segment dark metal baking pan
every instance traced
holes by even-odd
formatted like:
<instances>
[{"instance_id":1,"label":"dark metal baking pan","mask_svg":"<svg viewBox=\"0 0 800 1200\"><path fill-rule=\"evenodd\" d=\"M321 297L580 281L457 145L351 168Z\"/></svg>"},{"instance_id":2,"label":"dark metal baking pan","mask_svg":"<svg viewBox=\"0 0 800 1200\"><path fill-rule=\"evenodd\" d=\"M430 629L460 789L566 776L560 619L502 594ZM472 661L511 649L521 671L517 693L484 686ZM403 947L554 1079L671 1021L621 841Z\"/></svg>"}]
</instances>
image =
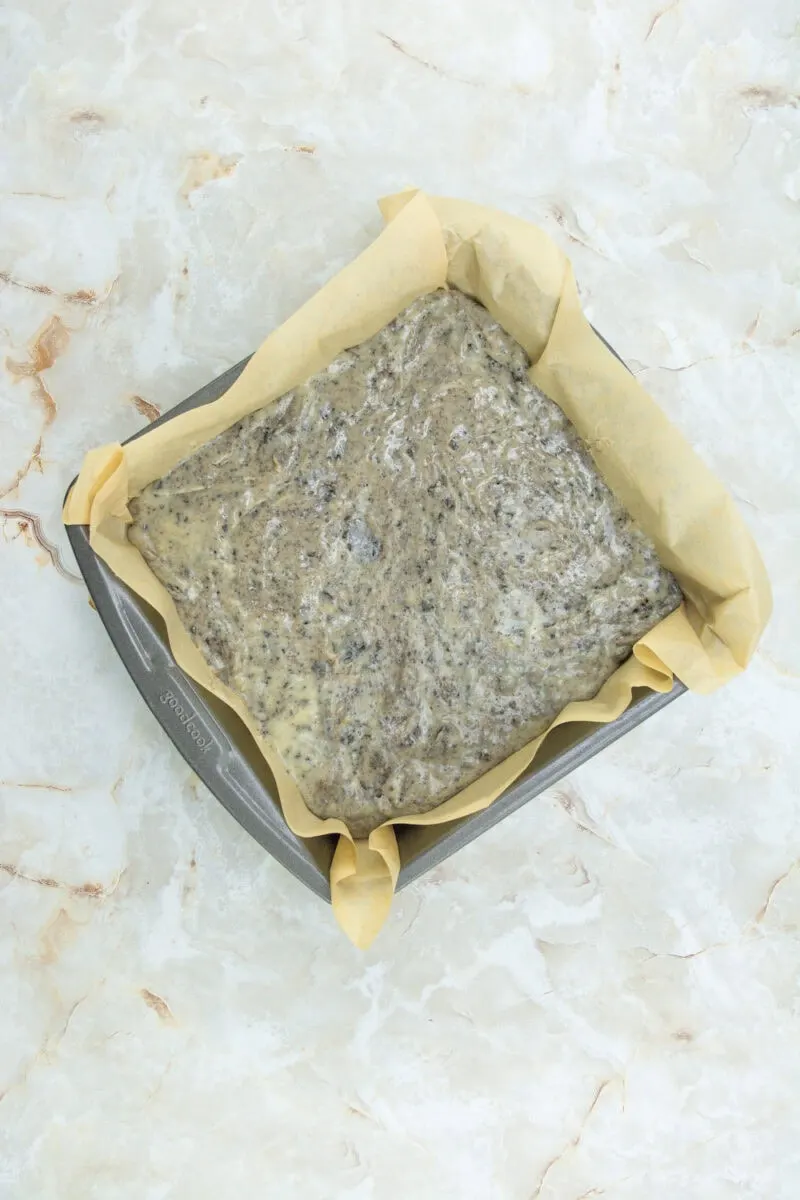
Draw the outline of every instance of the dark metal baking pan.
<instances>
[{"instance_id":1,"label":"dark metal baking pan","mask_svg":"<svg viewBox=\"0 0 800 1200\"><path fill-rule=\"evenodd\" d=\"M140 693L172 742L204 783L242 826L297 878L323 899L330 899L328 876L334 845L334 838L301 839L292 833L282 817L273 776L245 726L228 707L184 674L172 658L161 617L121 582L90 547L88 526L66 526L71 545L99 616ZM666 695L638 689L629 708L615 721L606 725L574 723L556 728L545 741L532 767L485 811L436 827L398 827L401 867L398 888L409 883L510 814L676 698L685 688L678 681ZM149 430L187 410L216 400L228 389L247 364L246 358L150 425Z\"/></svg>"}]
</instances>

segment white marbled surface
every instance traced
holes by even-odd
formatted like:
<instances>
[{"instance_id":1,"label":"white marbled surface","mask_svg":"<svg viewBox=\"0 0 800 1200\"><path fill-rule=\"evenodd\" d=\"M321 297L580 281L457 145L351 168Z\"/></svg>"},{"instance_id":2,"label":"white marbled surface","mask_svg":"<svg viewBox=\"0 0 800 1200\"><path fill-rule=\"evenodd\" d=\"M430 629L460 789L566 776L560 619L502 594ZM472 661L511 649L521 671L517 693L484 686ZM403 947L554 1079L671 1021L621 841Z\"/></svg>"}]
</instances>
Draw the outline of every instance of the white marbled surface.
<instances>
[{"instance_id":1,"label":"white marbled surface","mask_svg":"<svg viewBox=\"0 0 800 1200\"><path fill-rule=\"evenodd\" d=\"M291 2L12 0L2 12L0 199L0 605L2 616L0 891L0 1197L4 1200L250 1200L407 1200L793 1200L800 1192L800 431L800 13L794 0L565 0L561 3ZM734 493L761 546L774 584L777 612L748 674L714 698L685 698L401 895L387 929L364 957L344 940L327 909L258 849L196 781L143 707L75 578L58 512L65 487L90 445L124 437L240 358L380 230L375 197L408 184L494 204L543 224L572 255L589 314Z\"/></svg>"}]
</instances>

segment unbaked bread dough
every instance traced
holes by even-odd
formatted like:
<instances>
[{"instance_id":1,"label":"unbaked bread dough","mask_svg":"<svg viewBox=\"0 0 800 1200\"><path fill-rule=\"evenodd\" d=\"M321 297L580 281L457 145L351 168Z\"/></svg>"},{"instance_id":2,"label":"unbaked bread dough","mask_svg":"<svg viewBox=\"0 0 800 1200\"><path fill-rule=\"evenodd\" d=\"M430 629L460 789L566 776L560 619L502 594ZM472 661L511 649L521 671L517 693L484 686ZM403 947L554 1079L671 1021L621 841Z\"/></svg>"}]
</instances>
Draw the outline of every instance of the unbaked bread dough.
<instances>
[{"instance_id":1,"label":"unbaked bread dough","mask_svg":"<svg viewBox=\"0 0 800 1200\"><path fill-rule=\"evenodd\" d=\"M540 733L569 701L592 697L643 634L681 602L680 590L650 543L610 492L563 412L527 380L527 355L481 305L456 291L436 291L416 301L372 339L342 354L307 383L222 433L132 500L130 539L168 590L187 629L220 679L243 697L264 738L276 748L314 814L341 817L359 838L386 819L430 810Z\"/></svg>"}]
</instances>

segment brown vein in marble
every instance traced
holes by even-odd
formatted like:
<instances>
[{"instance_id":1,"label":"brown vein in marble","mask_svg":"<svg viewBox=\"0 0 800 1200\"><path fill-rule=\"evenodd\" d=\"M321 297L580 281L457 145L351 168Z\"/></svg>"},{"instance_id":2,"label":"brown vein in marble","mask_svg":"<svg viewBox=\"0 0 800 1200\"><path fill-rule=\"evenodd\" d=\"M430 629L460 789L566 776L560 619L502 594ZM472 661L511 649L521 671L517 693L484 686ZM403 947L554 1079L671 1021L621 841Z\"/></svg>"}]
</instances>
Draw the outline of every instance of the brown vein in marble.
<instances>
[{"instance_id":1,"label":"brown vein in marble","mask_svg":"<svg viewBox=\"0 0 800 1200\"><path fill-rule=\"evenodd\" d=\"M39 401L43 410L44 416L44 428L46 429L52 422L57 414L57 407L54 398L38 374L33 374L32 377L34 395Z\"/></svg>"},{"instance_id":2,"label":"brown vein in marble","mask_svg":"<svg viewBox=\"0 0 800 1200\"><path fill-rule=\"evenodd\" d=\"M0 271L0 282L10 286L38 294L56 297L67 303L86 305L95 305L98 301L97 293L92 289L81 289L71 292L60 292L45 284L27 282L14 278L8 271ZM12 193L23 195L45 195L41 193ZM106 297L113 286L115 279L107 290ZM52 199L65 199L53 195Z\"/></svg>"},{"instance_id":3,"label":"brown vein in marble","mask_svg":"<svg viewBox=\"0 0 800 1200\"><path fill-rule=\"evenodd\" d=\"M161 415L161 411L159 407L153 403L147 401L139 395L131 395L130 401L141 415L151 422L155 420Z\"/></svg>"},{"instance_id":4,"label":"brown vein in marble","mask_svg":"<svg viewBox=\"0 0 800 1200\"><path fill-rule=\"evenodd\" d=\"M0 780L0 787L19 789L44 790L63 793L71 793L74 789L69 786L50 783L28 782L24 782L4 780Z\"/></svg>"},{"instance_id":5,"label":"brown vein in marble","mask_svg":"<svg viewBox=\"0 0 800 1200\"><path fill-rule=\"evenodd\" d=\"M795 860L774 882L770 887L765 900L761 908L754 918L754 924L759 924L763 919L767 912L777 889L800 865L800 860Z\"/></svg>"},{"instance_id":6,"label":"brown vein in marble","mask_svg":"<svg viewBox=\"0 0 800 1200\"><path fill-rule=\"evenodd\" d=\"M187 875L183 882L181 892L181 905L187 905L196 892L197 882L197 866L196 849L193 849L191 855L188 865Z\"/></svg>"},{"instance_id":7,"label":"brown vein in marble","mask_svg":"<svg viewBox=\"0 0 800 1200\"><path fill-rule=\"evenodd\" d=\"M653 33L658 24L664 16L678 7L680 0L673 0L673 2L657 12L653 17L645 37L644 41L647 42Z\"/></svg>"},{"instance_id":8,"label":"brown vein in marble","mask_svg":"<svg viewBox=\"0 0 800 1200\"><path fill-rule=\"evenodd\" d=\"M367 1120L379 1125L380 1124L373 1115L358 1106L351 1103L348 1103L345 1110L350 1114L360 1119Z\"/></svg>"},{"instance_id":9,"label":"brown vein in marble","mask_svg":"<svg viewBox=\"0 0 800 1200\"><path fill-rule=\"evenodd\" d=\"M679 373L706 362L719 361L733 361L747 356L755 352L753 348L748 348L738 354L726 355L712 355L704 356L678 366L669 366L661 364L646 364L634 373L637 375L649 370L660 370L672 373Z\"/></svg>"},{"instance_id":10,"label":"brown vein in marble","mask_svg":"<svg viewBox=\"0 0 800 1200\"><path fill-rule=\"evenodd\" d=\"M160 1075L157 1082L148 1094L147 1099L148 1103L153 1101L160 1093L167 1078L171 1072L176 1058L173 1055L169 1060L166 1067Z\"/></svg>"},{"instance_id":11,"label":"brown vein in marble","mask_svg":"<svg viewBox=\"0 0 800 1200\"><path fill-rule=\"evenodd\" d=\"M27 461L16 473L11 483L0 495L5 496L16 489L35 464L41 472L41 453L44 433L57 416L57 407L54 399L41 378L41 372L50 368L59 356L67 350L70 338L70 332L58 316L54 315L39 330L29 347L29 363L18 362L7 358L5 364L7 372L17 381L21 378L28 378L32 381L34 393L42 408L42 428L33 450ZM40 542L42 548L52 555L48 543ZM29 514L23 514L24 519L31 520Z\"/></svg>"},{"instance_id":12,"label":"brown vein in marble","mask_svg":"<svg viewBox=\"0 0 800 1200\"><path fill-rule=\"evenodd\" d=\"M714 943L708 946L686 954L681 954L674 952L668 952L662 955L660 954L653 955L656 957L668 957L684 961L688 961L706 954L715 949L723 948L731 943Z\"/></svg>"},{"instance_id":13,"label":"brown vein in marble","mask_svg":"<svg viewBox=\"0 0 800 1200\"><path fill-rule=\"evenodd\" d=\"M62 194L56 194L33 190L14 190L4 194L20 197L29 197L44 198L56 201L63 201L68 198Z\"/></svg>"},{"instance_id":14,"label":"brown vein in marble","mask_svg":"<svg viewBox=\"0 0 800 1200\"><path fill-rule=\"evenodd\" d=\"M40 435L31 453L25 463L16 471L11 483L0 492L0 499L17 490L24 479L34 467L38 470L40 474L43 473L43 467L41 459L41 455L43 444L43 435Z\"/></svg>"},{"instance_id":15,"label":"brown vein in marble","mask_svg":"<svg viewBox=\"0 0 800 1200\"><path fill-rule=\"evenodd\" d=\"M756 345L744 344L740 353L707 355L678 366L669 366L662 364L644 364L632 373L637 376L649 370L660 370L672 373L679 373L701 364L709 362L722 361L735 361L768 349L781 349L786 346L796 337L800 334L800 327L791 330L788 334Z\"/></svg>"},{"instance_id":16,"label":"brown vein in marble","mask_svg":"<svg viewBox=\"0 0 800 1200\"><path fill-rule=\"evenodd\" d=\"M745 331L743 341L746 342L752 338L758 327L762 314L762 310L760 307L755 316L750 323Z\"/></svg>"},{"instance_id":17,"label":"brown vein in marble","mask_svg":"<svg viewBox=\"0 0 800 1200\"><path fill-rule=\"evenodd\" d=\"M68 884L52 877L27 874L13 864L0 862L0 871L15 879L20 880L51 889L61 890L74 897L86 897L94 899L104 899L110 896L116 889L124 872L120 873L108 888L99 883L89 882L79 885Z\"/></svg>"},{"instance_id":18,"label":"brown vein in marble","mask_svg":"<svg viewBox=\"0 0 800 1200\"><path fill-rule=\"evenodd\" d=\"M69 348L70 332L58 315L53 315L38 331L29 348L30 361L26 363L17 362L6 358L6 368L13 377L36 377L43 371L52 367L56 360ZM51 417L56 415L54 410Z\"/></svg>"},{"instance_id":19,"label":"brown vein in marble","mask_svg":"<svg viewBox=\"0 0 800 1200\"><path fill-rule=\"evenodd\" d=\"M86 1000L88 993L74 1002L70 1008L61 1027L56 1033L53 1042L47 1037L37 1057L48 1055L57 1049L68 1031L69 1026L78 1007Z\"/></svg>"},{"instance_id":20,"label":"brown vein in marble","mask_svg":"<svg viewBox=\"0 0 800 1200\"><path fill-rule=\"evenodd\" d=\"M729 941L728 942L714 943L695 951L684 954L673 952L655 952L646 947L640 947L648 956L647 962L652 959L669 958L681 961L688 961L704 955L716 949L727 948L735 943Z\"/></svg>"},{"instance_id":21,"label":"brown vein in marble","mask_svg":"<svg viewBox=\"0 0 800 1200\"><path fill-rule=\"evenodd\" d=\"M70 293L62 294L62 298L68 303L73 303L85 305L95 305L98 301L98 297L96 292L92 289L79 289ZM117 280L117 277L112 281L102 299L106 299Z\"/></svg>"},{"instance_id":22,"label":"brown vein in marble","mask_svg":"<svg viewBox=\"0 0 800 1200\"><path fill-rule=\"evenodd\" d=\"M395 38L381 30L377 30L377 35L389 43L393 48L406 57L443 78L447 78L470 87L481 87L480 83L450 73L434 63L415 54Z\"/></svg>"},{"instance_id":23,"label":"brown vein in marble","mask_svg":"<svg viewBox=\"0 0 800 1200\"><path fill-rule=\"evenodd\" d=\"M89 992L75 1000L69 1009L60 1027L55 1033L47 1031L41 1045L37 1051L25 1065L18 1075L0 1095L0 1104L7 1097L11 1090L25 1083L34 1067L42 1060L51 1061L51 1057L64 1039L76 1010L87 999Z\"/></svg>"},{"instance_id":24,"label":"brown vein in marble","mask_svg":"<svg viewBox=\"0 0 800 1200\"><path fill-rule=\"evenodd\" d=\"M79 125L99 126L105 123L106 119L102 114L96 111L86 109L84 110L77 110L71 113L69 118L70 122Z\"/></svg>"},{"instance_id":25,"label":"brown vein in marble","mask_svg":"<svg viewBox=\"0 0 800 1200\"><path fill-rule=\"evenodd\" d=\"M150 1008L156 1013L160 1020L168 1024L175 1024L175 1018L167 1002L159 995L146 988L141 988L139 994L146 1004Z\"/></svg>"},{"instance_id":26,"label":"brown vein in marble","mask_svg":"<svg viewBox=\"0 0 800 1200\"><path fill-rule=\"evenodd\" d=\"M732 162L737 162L740 156L746 147L753 133L753 124L751 121L748 125L743 138L739 146L732 156Z\"/></svg>"},{"instance_id":27,"label":"brown vein in marble","mask_svg":"<svg viewBox=\"0 0 800 1200\"><path fill-rule=\"evenodd\" d=\"M309 143L297 143L283 148L287 151L297 153L308 156L312 156L316 154L316 145Z\"/></svg>"},{"instance_id":28,"label":"brown vein in marble","mask_svg":"<svg viewBox=\"0 0 800 1200\"><path fill-rule=\"evenodd\" d=\"M547 1163L540 1177L535 1190L531 1193L530 1200L537 1200L541 1195L547 1176L556 1165L570 1152L578 1148L586 1130L587 1125L603 1094L613 1081L610 1077L599 1085L591 1102L581 1122L577 1132L564 1148Z\"/></svg>"},{"instance_id":29,"label":"brown vein in marble","mask_svg":"<svg viewBox=\"0 0 800 1200\"><path fill-rule=\"evenodd\" d=\"M236 169L242 157L238 154L221 156L215 152L203 151L188 157L183 180L180 190L180 194L187 202L192 192L211 182L225 178L231 175Z\"/></svg>"},{"instance_id":30,"label":"brown vein in marble","mask_svg":"<svg viewBox=\"0 0 800 1200\"><path fill-rule=\"evenodd\" d=\"M48 285L29 283L15 279L7 271L0 271L0 280L6 284L12 286L38 294L47 295L52 295L53 291Z\"/></svg>"},{"instance_id":31,"label":"brown vein in marble","mask_svg":"<svg viewBox=\"0 0 800 1200\"><path fill-rule=\"evenodd\" d=\"M569 785L553 792L553 797L579 830L585 832L617 850L621 849L613 840L599 831L590 817L580 796Z\"/></svg>"},{"instance_id":32,"label":"brown vein in marble","mask_svg":"<svg viewBox=\"0 0 800 1200\"><path fill-rule=\"evenodd\" d=\"M60 907L58 911L47 923L39 935L37 960L44 965L51 965L58 961L63 950L73 942L82 923L75 920L65 907Z\"/></svg>"},{"instance_id":33,"label":"brown vein in marble","mask_svg":"<svg viewBox=\"0 0 800 1200\"><path fill-rule=\"evenodd\" d=\"M371 1110L360 1094L357 1091L353 1093L353 1100L346 1104L346 1112L361 1119L369 1121L376 1125L379 1129L385 1130L385 1126Z\"/></svg>"},{"instance_id":34,"label":"brown vein in marble","mask_svg":"<svg viewBox=\"0 0 800 1200\"><path fill-rule=\"evenodd\" d=\"M620 88L621 66L621 62L618 56L614 62L612 70L612 78L607 90L607 98L609 102L613 101L616 97Z\"/></svg>"},{"instance_id":35,"label":"brown vein in marble","mask_svg":"<svg viewBox=\"0 0 800 1200\"><path fill-rule=\"evenodd\" d=\"M29 532L41 549L46 553L57 572L64 578L74 583L83 584L81 577L69 569L64 563L59 548L51 542L44 532L40 517L36 514L24 509L16 509L0 508L0 521L14 520L18 522L20 527L19 532L24 534Z\"/></svg>"},{"instance_id":36,"label":"brown vein in marble","mask_svg":"<svg viewBox=\"0 0 800 1200\"><path fill-rule=\"evenodd\" d=\"M739 90L739 94L752 108L767 109L787 107L796 109L800 107L800 93L791 92L783 87L772 85L763 85L753 84Z\"/></svg>"},{"instance_id":37,"label":"brown vein in marble","mask_svg":"<svg viewBox=\"0 0 800 1200\"><path fill-rule=\"evenodd\" d=\"M781 348L785 347L796 337L800 334L800 325L781 336L764 342L758 343L752 347L752 351L754 352L760 349ZM745 339L749 338L757 325L758 319L748 329L745 335ZM759 310L759 319L761 314Z\"/></svg>"},{"instance_id":38,"label":"brown vein in marble","mask_svg":"<svg viewBox=\"0 0 800 1200\"><path fill-rule=\"evenodd\" d=\"M586 235L582 238L572 231L568 222L567 209L570 218L576 229L583 233L575 214L564 202L551 204L549 210L553 218L562 229L570 241L589 250L609 262L608 256L584 239Z\"/></svg>"},{"instance_id":39,"label":"brown vein in marble","mask_svg":"<svg viewBox=\"0 0 800 1200\"><path fill-rule=\"evenodd\" d=\"M416 910L407 925L402 931L400 935L401 938L406 937L416 923L421 913L423 904L422 898L420 897Z\"/></svg>"}]
</instances>

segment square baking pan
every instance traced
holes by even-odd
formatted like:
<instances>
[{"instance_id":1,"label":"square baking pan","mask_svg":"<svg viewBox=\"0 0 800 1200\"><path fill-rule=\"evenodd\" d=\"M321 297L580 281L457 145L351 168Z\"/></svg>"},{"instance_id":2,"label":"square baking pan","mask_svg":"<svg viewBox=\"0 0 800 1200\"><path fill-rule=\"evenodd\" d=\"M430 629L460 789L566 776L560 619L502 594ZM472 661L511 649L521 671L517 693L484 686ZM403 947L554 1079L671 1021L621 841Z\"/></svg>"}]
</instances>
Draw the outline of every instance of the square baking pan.
<instances>
[{"instance_id":1,"label":"square baking pan","mask_svg":"<svg viewBox=\"0 0 800 1200\"><path fill-rule=\"evenodd\" d=\"M171 656L162 619L146 602L131 592L90 548L88 526L67 525L67 535L101 621L144 700L171 741L208 788L246 830L290 872L320 897L330 900L328 875L335 842L334 837L304 840L294 835L283 820L273 776L245 726L225 704L183 673ZM413 881L661 709L686 690L677 680L669 693L661 694L638 688L628 709L615 721L605 725L573 723L559 727L548 736L530 769L485 811L443 825L427 827L400 826L397 830L401 861L398 889ZM229 388L250 360L246 358L152 423L148 430L187 410L214 401Z\"/></svg>"}]
</instances>

